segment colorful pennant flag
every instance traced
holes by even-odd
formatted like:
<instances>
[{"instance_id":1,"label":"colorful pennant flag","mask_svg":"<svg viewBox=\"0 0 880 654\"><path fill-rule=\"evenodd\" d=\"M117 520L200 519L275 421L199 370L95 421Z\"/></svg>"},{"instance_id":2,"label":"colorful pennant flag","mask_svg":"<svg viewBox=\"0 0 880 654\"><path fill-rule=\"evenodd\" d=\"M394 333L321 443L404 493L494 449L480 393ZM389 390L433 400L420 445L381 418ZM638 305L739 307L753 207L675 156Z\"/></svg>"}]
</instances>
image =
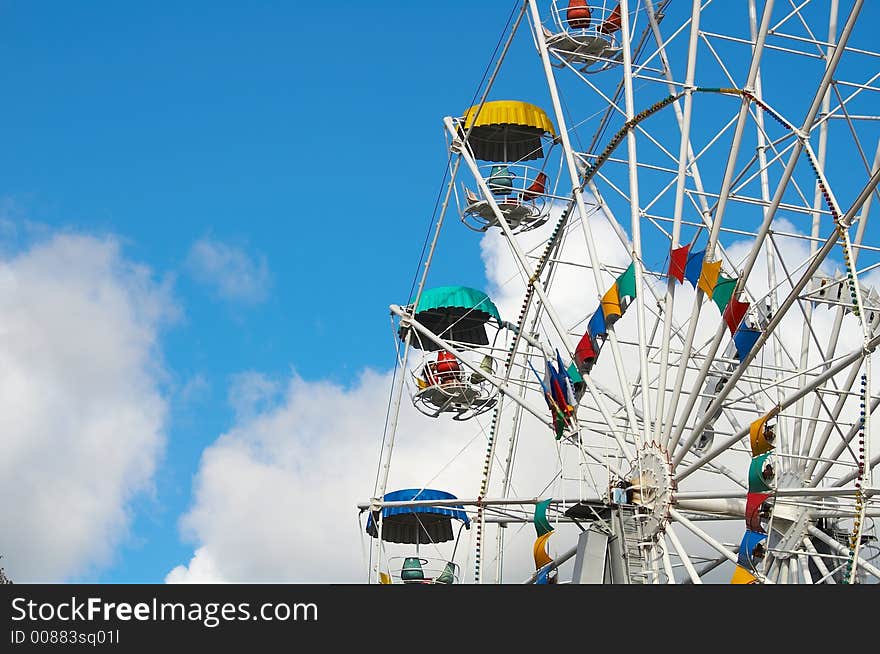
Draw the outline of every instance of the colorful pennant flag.
<instances>
[{"instance_id":1,"label":"colorful pennant flag","mask_svg":"<svg viewBox=\"0 0 880 654\"><path fill-rule=\"evenodd\" d=\"M608 326L612 325L617 319L621 317L622 313L617 285L614 283L601 299L601 305L604 316L605 324Z\"/></svg>"},{"instance_id":2,"label":"colorful pennant flag","mask_svg":"<svg viewBox=\"0 0 880 654\"><path fill-rule=\"evenodd\" d=\"M566 403L568 407L567 418L574 414L576 405L574 385L563 362L558 350L556 351L557 359L557 366L558 374L561 380L565 394Z\"/></svg>"},{"instance_id":3,"label":"colorful pennant flag","mask_svg":"<svg viewBox=\"0 0 880 654\"><path fill-rule=\"evenodd\" d=\"M716 283L711 297L718 307L720 312L723 314L730 300L735 288L737 280L736 278L727 278L724 274L720 274Z\"/></svg>"},{"instance_id":4,"label":"colorful pennant flag","mask_svg":"<svg viewBox=\"0 0 880 654\"><path fill-rule=\"evenodd\" d=\"M588 331L594 338L603 337L603 338L607 337L607 331L604 314L600 306L592 316L588 324Z\"/></svg>"},{"instance_id":5,"label":"colorful pennant flag","mask_svg":"<svg viewBox=\"0 0 880 654\"><path fill-rule=\"evenodd\" d=\"M722 315L732 335L734 334L742 321L750 306L749 302L741 302L733 296Z\"/></svg>"},{"instance_id":6,"label":"colorful pennant flag","mask_svg":"<svg viewBox=\"0 0 880 654\"><path fill-rule=\"evenodd\" d=\"M627 297L632 298L636 298L636 289L635 266L634 262L616 279L616 284L619 298Z\"/></svg>"},{"instance_id":7,"label":"colorful pennant flag","mask_svg":"<svg viewBox=\"0 0 880 654\"><path fill-rule=\"evenodd\" d=\"M731 584L757 584L757 577L749 571L737 564L731 580Z\"/></svg>"},{"instance_id":8,"label":"colorful pennant flag","mask_svg":"<svg viewBox=\"0 0 880 654\"><path fill-rule=\"evenodd\" d=\"M541 385L545 400L550 409L555 436L557 440L561 439L564 432L565 426L564 416L560 408L553 397L549 380L542 379L529 360L529 365Z\"/></svg>"},{"instance_id":9,"label":"colorful pennant flag","mask_svg":"<svg viewBox=\"0 0 880 654\"><path fill-rule=\"evenodd\" d=\"M550 556L548 551L547 542L552 535L554 530L546 515L547 509L553 498L549 498L536 504L533 522L536 530L537 538L533 548L533 553L536 569L539 570L554 560ZM537 584L543 584L554 583L555 579L549 576L548 572L540 573L536 581Z\"/></svg>"},{"instance_id":10,"label":"colorful pennant flag","mask_svg":"<svg viewBox=\"0 0 880 654\"><path fill-rule=\"evenodd\" d=\"M719 276L722 262L720 260L715 262L704 262L701 271L698 283L698 287L711 299Z\"/></svg>"},{"instance_id":11,"label":"colorful pennant flag","mask_svg":"<svg viewBox=\"0 0 880 654\"><path fill-rule=\"evenodd\" d=\"M575 363L578 370L588 374L597 356L596 349L590 331L586 331L578 343L574 353Z\"/></svg>"},{"instance_id":12,"label":"colorful pennant flag","mask_svg":"<svg viewBox=\"0 0 880 654\"><path fill-rule=\"evenodd\" d=\"M686 266L690 249L690 244L670 250L670 264L668 273L670 277L675 279L680 283L684 282Z\"/></svg>"},{"instance_id":13,"label":"colorful pennant flag","mask_svg":"<svg viewBox=\"0 0 880 654\"><path fill-rule=\"evenodd\" d=\"M697 288L700 275L702 270L703 260L705 256L705 250L703 250L689 254L685 270L685 278L689 280L694 287Z\"/></svg>"},{"instance_id":14,"label":"colorful pennant flag","mask_svg":"<svg viewBox=\"0 0 880 654\"><path fill-rule=\"evenodd\" d=\"M552 497L535 504L535 510L533 520L537 536L541 536L554 530L546 516L547 509L552 501Z\"/></svg>"},{"instance_id":15,"label":"colorful pennant flag","mask_svg":"<svg viewBox=\"0 0 880 654\"><path fill-rule=\"evenodd\" d=\"M734 335L734 340L737 356L741 363L750 352L761 335L760 331L741 325Z\"/></svg>"}]
</instances>

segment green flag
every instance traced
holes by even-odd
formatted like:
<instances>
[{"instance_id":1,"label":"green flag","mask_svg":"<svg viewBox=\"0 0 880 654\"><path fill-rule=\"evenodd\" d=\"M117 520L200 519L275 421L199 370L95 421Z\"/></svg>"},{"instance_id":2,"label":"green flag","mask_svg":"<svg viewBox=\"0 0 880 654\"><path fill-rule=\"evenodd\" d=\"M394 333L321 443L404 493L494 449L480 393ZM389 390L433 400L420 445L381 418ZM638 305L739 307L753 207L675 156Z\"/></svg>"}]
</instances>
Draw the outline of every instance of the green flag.
<instances>
[{"instance_id":1,"label":"green flag","mask_svg":"<svg viewBox=\"0 0 880 654\"><path fill-rule=\"evenodd\" d=\"M552 497L536 504L535 509L534 519L533 519L537 534L539 537L553 530L553 528L546 516L546 512L549 505L552 501Z\"/></svg>"},{"instance_id":2,"label":"green flag","mask_svg":"<svg viewBox=\"0 0 880 654\"><path fill-rule=\"evenodd\" d=\"M554 431L556 440L560 440L565 432L566 423L564 415L559 408L555 408L553 417Z\"/></svg>"},{"instance_id":3,"label":"green flag","mask_svg":"<svg viewBox=\"0 0 880 654\"><path fill-rule=\"evenodd\" d=\"M714 288L712 299L717 305L721 313L723 314L727 305L730 300L736 285L737 278L728 278L721 273Z\"/></svg>"},{"instance_id":4,"label":"green flag","mask_svg":"<svg viewBox=\"0 0 880 654\"><path fill-rule=\"evenodd\" d=\"M619 297L627 296L632 298L636 298L636 285L634 261L617 279L616 283Z\"/></svg>"}]
</instances>

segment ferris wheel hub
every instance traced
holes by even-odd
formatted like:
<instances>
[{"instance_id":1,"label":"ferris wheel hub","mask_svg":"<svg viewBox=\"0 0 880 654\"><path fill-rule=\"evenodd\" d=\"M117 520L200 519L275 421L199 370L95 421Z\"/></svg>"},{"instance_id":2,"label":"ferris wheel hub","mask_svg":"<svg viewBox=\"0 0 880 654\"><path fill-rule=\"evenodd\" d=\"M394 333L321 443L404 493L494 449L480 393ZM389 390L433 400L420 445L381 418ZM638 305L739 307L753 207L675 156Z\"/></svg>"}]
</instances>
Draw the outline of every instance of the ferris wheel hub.
<instances>
[{"instance_id":1,"label":"ferris wheel hub","mask_svg":"<svg viewBox=\"0 0 880 654\"><path fill-rule=\"evenodd\" d=\"M669 520L670 510L673 504L676 485L673 475L671 461L668 451L658 443L652 442L644 445L639 451L632 464L633 474L631 483L633 504L641 506L647 513L647 518L643 524L643 535L652 539L664 530Z\"/></svg>"}]
</instances>

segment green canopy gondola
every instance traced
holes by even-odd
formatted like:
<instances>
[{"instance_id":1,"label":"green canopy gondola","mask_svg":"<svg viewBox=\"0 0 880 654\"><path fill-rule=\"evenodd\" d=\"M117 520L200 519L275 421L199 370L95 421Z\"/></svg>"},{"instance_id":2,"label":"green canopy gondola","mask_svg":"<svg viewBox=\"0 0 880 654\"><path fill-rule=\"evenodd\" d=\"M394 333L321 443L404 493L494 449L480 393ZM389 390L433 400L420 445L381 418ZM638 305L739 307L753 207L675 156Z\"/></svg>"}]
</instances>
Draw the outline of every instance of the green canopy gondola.
<instances>
[{"instance_id":1,"label":"green canopy gondola","mask_svg":"<svg viewBox=\"0 0 880 654\"><path fill-rule=\"evenodd\" d=\"M487 295L481 291L463 286L446 286L424 290L413 312L414 319L442 339L474 345L488 345L489 342L485 327L486 322L493 318L499 326L502 322L497 308ZM411 341L414 347L427 351L439 351L441 347L429 339L422 337L416 333L416 338ZM403 340L406 336L406 328L402 326L398 333ZM414 303L411 299L410 306Z\"/></svg>"}]
</instances>

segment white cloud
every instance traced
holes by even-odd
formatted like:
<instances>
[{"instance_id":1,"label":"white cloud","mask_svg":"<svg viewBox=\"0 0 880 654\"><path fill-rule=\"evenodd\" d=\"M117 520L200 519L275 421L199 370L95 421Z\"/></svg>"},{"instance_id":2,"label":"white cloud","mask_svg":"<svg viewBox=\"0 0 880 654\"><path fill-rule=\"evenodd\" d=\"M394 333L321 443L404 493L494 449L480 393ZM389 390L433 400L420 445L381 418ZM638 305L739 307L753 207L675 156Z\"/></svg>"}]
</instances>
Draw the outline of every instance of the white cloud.
<instances>
[{"instance_id":1,"label":"white cloud","mask_svg":"<svg viewBox=\"0 0 880 654\"><path fill-rule=\"evenodd\" d=\"M358 502L368 500L374 483L391 376L366 371L347 389L328 382L306 382L294 373L278 402L257 414L244 413L236 425L205 450L195 485L194 506L182 521L183 531L200 545L190 565L176 567L166 580L172 582L217 580L242 581L354 582L366 579L360 538L370 539L356 524ZM404 401L389 489L426 486L452 490L460 496L476 491L479 469L466 456L453 460L460 450L480 456L485 441L476 423L451 425L449 420L429 420ZM239 389L250 380L258 397L267 387L267 380L257 375L237 379Z\"/></svg>"},{"instance_id":2,"label":"white cloud","mask_svg":"<svg viewBox=\"0 0 880 654\"><path fill-rule=\"evenodd\" d=\"M324 382L306 382L294 374L282 394L276 382L253 372L237 377L231 394L237 413L237 424L205 451L198 476L193 508L183 519L184 530L197 546L189 565L176 567L167 577L168 582L235 581L359 582L365 580L367 567L363 552L371 542L354 519L356 502L367 500L374 483L391 377L366 371L349 389ZM444 416L432 420L417 413L404 395L388 490L416 486L448 490L460 497L477 496L490 414L460 424ZM526 412L517 446L512 497L572 497L603 492L607 479L603 465L584 466L574 448L557 446L548 429ZM549 294L573 345L585 326L583 319L597 306L600 293L589 268L581 225L572 225L557 258L570 263L559 267ZM494 229L484 236L481 246L492 298L504 319L515 321L522 302L523 282L505 241ZM532 551L535 530L528 524L505 528L504 580L518 582L533 570ZM595 216L590 225L609 270L602 273L603 292L628 262L627 248L606 221ZM633 308L617 324L627 381L634 382L639 372L635 345L637 319ZM614 393L621 393L610 348L604 351L591 377ZM736 487L726 477L701 471L684 480L681 491ZM722 322L716 305L707 303L698 322L697 345L709 340ZM724 543L737 544L743 529L741 520L702 525ZM684 326L696 293L688 282L677 287L674 320ZM496 526L489 525L483 541L483 564L487 579L494 579ZM808 255L801 240L780 238L779 245L787 261L803 261ZM689 550L711 559L717 554L679 525L677 533ZM718 459L744 479L750 459L745 452L733 452ZM576 528L562 525L550 543L551 552L559 553L570 545ZM813 325L820 338L828 333L832 319L827 308L814 311ZM520 242L528 253L546 240L548 227L522 236ZM766 293L765 262L761 257L749 288L756 293ZM503 425L493 470L499 471L507 453L509 428ZM465 565L473 546L473 529L460 544L456 561ZM606 440L585 429L584 439L593 452L605 452ZM560 340L545 315L537 331L556 346ZM801 322L793 314L781 328L800 339ZM736 261L747 253L747 241L731 244L730 254ZM589 395L581 403L579 417L597 416ZM721 567L709 580L727 582L730 570ZM593 477L585 485L575 481L584 469ZM715 427L729 433L730 423L722 417ZM502 476L494 472L492 494L497 492ZM694 371L685 376L685 391L693 385ZM665 291L665 280L655 280L660 297ZM856 345L842 338L840 351ZM563 478L552 478L562 462ZM405 551L388 546L391 556ZM672 367L667 384L672 384L676 367ZM752 414L732 412L740 420ZM646 293L646 306L656 304ZM658 346L662 329L652 343Z\"/></svg>"},{"instance_id":3,"label":"white cloud","mask_svg":"<svg viewBox=\"0 0 880 654\"><path fill-rule=\"evenodd\" d=\"M272 405L281 390L278 382L258 372L250 371L237 374L232 377L228 393L228 401L233 408L238 420L248 419Z\"/></svg>"},{"instance_id":4,"label":"white cloud","mask_svg":"<svg viewBox=\"0 0 880 654\"><path fill-rule=\"evenodd\" d=\"M213 288L217 295L226 300L248 303L258 303L264 301L268 296L271 281L268 265L264 256L259 254L251 256L242 249L210 238L204 238L193 244L187 257L186 267L196 280Z\"/></svg>"},{"instance_id":5,"label":"white cloud","mask_svg":"<svg viewBox=\"0 0 880 654\"><path fill-rule=\"evenodd\" d=\"M171 571L166 577L166 582L171 584L180 583L222 583L226 581L218 571L214 562L210 557L205 548L198 548L188 566L178 566Z\"/></svg>"},{"instance_id":6,"label":"white cloud","mask_svg":"<svg viewBox=\"0 0 880 654\"><path fill-rule=\"evenodd\" d=\"M180 400L186 403L197 402L205 398L211 388L211 384L202 373L198 373L188 379L181 388L178 394Z\"/></svg>"},{"instance_id":7,"label":"white cloud","mask_svg":"<svg viewBox=\"0 0 880 654\"><path fill-rule=\"evenodd\" d=\"M125 260L115 239L57 235L14 256L4 256L0 262L0 413L3 417L3 454L0 458L0 548L8 574L16 581L62 581L108 563L129 522L128 504L135 495L150 489L152 476L163 449L166 403L159 389L163 374L158 355L158 328L173 312L167 288L154 282L149 270Z\"/></svg>"}]
</instances>

